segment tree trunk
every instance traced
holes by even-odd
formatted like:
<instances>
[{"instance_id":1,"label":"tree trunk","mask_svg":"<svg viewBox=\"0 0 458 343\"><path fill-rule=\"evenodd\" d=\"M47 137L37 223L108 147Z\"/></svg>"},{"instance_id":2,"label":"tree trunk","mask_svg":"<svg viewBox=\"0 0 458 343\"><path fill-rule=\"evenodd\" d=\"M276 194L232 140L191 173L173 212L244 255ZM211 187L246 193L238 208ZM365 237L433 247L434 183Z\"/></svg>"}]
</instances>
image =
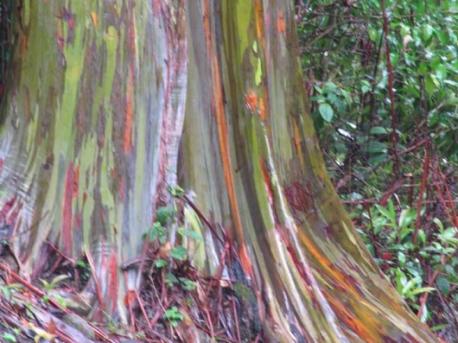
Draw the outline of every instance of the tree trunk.
<instances>
[{"instance_id":1,"label":"tree trunk","mask_svg":"<svg viewBox=\"0 0 458 343\"><path fill-rule=\"evenodd\" d=\"M102 296L98 300L103 310L120 313L124 319L123 296L126 290L137 287L139 279L134 270L123 276L120 265L141 254L142 238L152 221L153 211L159 202L166 202L165 186L175 184L179 142L181 137L179 169L180 183L196 193L196 202L206 217L221 225L237 246L240 263L225 271L232 276L246 282L255 290L256 306L266 337L273 341L359 342L434 342L434 336L412 314L370 258L339 201L327 176L311 120L306 111L302 78L297 58L293 1L250 0L52 1L41 2L24 0L14 66L14 80L10 82L0 136L0 223L20 257L22 273L32 277L42 272L54 244L70 259L86 254L97 273L91 287ZM213 273L219 262L213 258L224 248L205 234L207 258L201 266L203 272Z\"/></svg>"},{"instance_id":2,"label":"tree trunk","mask_svg":"<svg viewBox=\"0 0 458 343\"><path fill-rule=\"evenodd\" d=\"M183 121L187 74L183 2L148 1L40 1L24 0L20 19L20 29L13 68L14 80L10 83L6 102L7 112L2 127L0 145L1 186L0 201L0 223L9 236L22 264L21 272L32 277L41 273L52 250L50 244L55 244L66 257L73 259L86 254L99 279L91 285L104 297L103 311L122 310L125 287L135 287L138 283L135 273L130 272L125 283L119 269L121 263L139 255L143 236L150 226L155 205L161 195L161 184L175 174L176 154L171 148L177 146Z\"/></svg>"}]
</instances>

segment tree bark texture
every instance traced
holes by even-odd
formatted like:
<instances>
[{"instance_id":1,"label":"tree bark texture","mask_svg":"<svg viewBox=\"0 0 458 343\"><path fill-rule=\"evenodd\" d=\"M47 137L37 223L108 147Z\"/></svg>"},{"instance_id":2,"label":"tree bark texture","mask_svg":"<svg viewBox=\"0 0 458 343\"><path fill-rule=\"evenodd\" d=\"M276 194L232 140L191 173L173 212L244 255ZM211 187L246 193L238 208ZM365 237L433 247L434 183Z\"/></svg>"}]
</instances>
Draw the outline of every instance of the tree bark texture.
<instances>
[{"instance_id":1,"label":"tree bark texture","mask_svg":"<svg viewBox=\"0 0 458 343\"><path fill-rule=\"evenodd\" d=\"M225 274L248 283L254 291L255 305L266 337L273 341L292 342L434 342L435 338L407 308L389 282L376 266L357 235L328 178L311 120L306 111L306 102L296 46L293 1L259 0L150 0L44 1L24 0L13 68L14 79L9 84L0 134L0 224L20 258L22 273L32 278L45 268L53 244L70 259L86 254L97 273L93 286L102 296L102 308L108 312L119 312L124 318L123 294L139 286L140 279L135 270L124 272L119 266L141 254L143 235L151 224L157 204L167 202L166 186L176 184L178 163L179 183L196 192L195 202L206 216L235 241L241 265L226 266ZM205 232L205 256L197 264L203 273L215 273L223 247Z\"/></svg>"}]
</instances>

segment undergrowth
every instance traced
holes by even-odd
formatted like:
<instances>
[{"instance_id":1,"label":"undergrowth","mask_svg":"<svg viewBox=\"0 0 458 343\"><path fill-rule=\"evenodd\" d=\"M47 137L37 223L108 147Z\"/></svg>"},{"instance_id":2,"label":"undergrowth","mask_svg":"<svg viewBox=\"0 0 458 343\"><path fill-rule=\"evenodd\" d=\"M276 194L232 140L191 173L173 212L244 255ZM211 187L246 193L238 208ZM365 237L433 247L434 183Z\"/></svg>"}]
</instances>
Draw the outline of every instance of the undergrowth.
<instances>
[{"instance_id":1,"label":"undergrowth","mask_svg":"<svg viewBox=\"0 0 458 343\"><path fill-rule=\"evenodd\" d=\"M328 169L340 196L346 204L358 230L375 259L413 311L437 333L447 339L458 337L457 252L458 101L456 96L458 89L458 23L456 19L458 4L453 0L436 2L420 1L371 1L297 0L296 5L297 30L300 40L301 60L305 76L305 88L310 100L310 109L325 157Z\"/></svg>"}]
</instances>

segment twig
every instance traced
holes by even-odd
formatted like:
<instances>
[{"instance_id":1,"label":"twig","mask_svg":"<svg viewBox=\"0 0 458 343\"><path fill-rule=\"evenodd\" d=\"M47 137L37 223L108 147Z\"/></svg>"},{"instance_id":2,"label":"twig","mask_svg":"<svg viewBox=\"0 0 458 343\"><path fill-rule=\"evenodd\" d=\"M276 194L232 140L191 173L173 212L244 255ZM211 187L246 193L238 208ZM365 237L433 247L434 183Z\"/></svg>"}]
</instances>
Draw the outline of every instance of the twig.
<instances>
[{"instance_id":1,"label":"twig","mask_svg":"<svg viewBox=\"0 0 458 343\"><path fill-rule=\"evenodd\" d=\"M416 223L412 238L414 245L417 240L417 236L422 224L421 219L421 209L423 202L423 195L426 189L429 174L430 166L430 149L431 147L429 141L425 147L425 152L423 166L423 171L418 196L416 207Z\"/></svg>"},{"instance_id":2,"label":"twig","mask_svg":"<svg viewBox=\"0 0 458 343\"><path fill-rule=\"evenodd\" d=\"M98 281L97 275L94 262L92 255L89 250L86 253L86 258L87 256L88 263L92 271L92 275L95 287L96 293L99 303L100 307L103 313L104 307L104 303L103 299L102 290Z\"/></svg>"},{"instance_id":3,"label":"twig","mask_svg":"<svg viewBox=\"0 0 458 343\"><path fill-rule=\"evenodd\" d=\"M30 291L36 295L41 298L45 296L45 293L41 290L33 285L13 271L6 265L0 262L0 269L9 274L15 281L20 283ZM87 323L91 328L97 337L101 339L106 342L116 343L108 337L105 333L88 321ZM80 318L82 318L74 312L70 311L66 308L63 307L57 302L50 297L48 299L49 304L60 310L62 312L66 314L72 314Z\"/></svg>"}]
</instances>

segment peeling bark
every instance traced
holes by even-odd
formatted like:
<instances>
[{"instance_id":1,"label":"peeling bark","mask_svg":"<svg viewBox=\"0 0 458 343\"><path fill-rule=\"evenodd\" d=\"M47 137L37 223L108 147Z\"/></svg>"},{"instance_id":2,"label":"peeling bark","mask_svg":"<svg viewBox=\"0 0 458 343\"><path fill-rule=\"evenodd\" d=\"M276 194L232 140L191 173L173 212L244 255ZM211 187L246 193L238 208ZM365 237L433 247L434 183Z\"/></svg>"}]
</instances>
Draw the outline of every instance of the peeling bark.
<instances>
[{"instance_id":1,"label":"peeling bark","mask_svg":"<svg viewBox=\"0 0 458 343\"><path fill-rule=\"evenodd\" d=\"M257 306L263 319L264 330L272 341L354 342L423 341L434 342L434 338L427 328L417 320L373 262L338 199L327 175L311 120L306 111L302 78L297 58L292 2L271 0L235 1L215 1L203 0L188 6L188 39L190 47L189 80L183 144L183 183L197 193L196 201L206 215L223 225L237 242L243 271L257 292Z\"/></svg>"},{"instance_id":2,"label":"peeling bark","mask_svg":"<svg viewBox=\"0 0 458 343\"><path fill-rule=\"evenodd\" d=\"M8 86L5 117L0 133L0 222L21 262L21 274L33 278L45 268L50 251L46 242L54 243L70 259L85 254L95 272L89 291L97 295L98 306L92 316L100 316L101 312L118 313L126 320L124 301L126 290L138 287L139 279L135 268L126 273L119 267L141 253L143 235L151 224L157 204L167 202L166 187L176 183L179 146L181 151L179 165L180 183L196 192L196 202L206 216L223 227L226 234L236 242L241 265L234 264L224 272L250 285L255 291L255 304L266 338L272 341L355 342L434 342L434 336L412 314L371 259L339 201L327 175L311 120L305 109L305 94L297 56L292 1L258 0L156 0L42 1L24 0L13 74L15 78ZM206 257L201 272L212 273L218 269L218 253L223 247L206 235Z\"/></svg>"},{"instance_id":3,"label":"peeling bark","mask_svg":"<svg viewBox=\"0 0 458 343\"><path fill-rule=\"evenodd\" d=\"M0 224L10 230L11 242L22 263L21 272L30 276L38 275L45 266L50 252L45 241L55 242L66 256L75 258L84 254L92 260L98 279L97 286L103 295L103 310L122 309L125 287L135 287L139 284L134 271L127 276L127 285L118 268L123 262L137 256L141 248L143 235L150 227L154 208L161 194L158 190L175 175L176 155L172 148L178 145L183 120L187 75L183 1L157 1L153 3L141 1L38 1L25 0L23 5L18 43L13 67L15 79L9 86L6 102L6 118L1 132L0 145L1 172L0 177Z\"/></svg>"}]
</instances>

